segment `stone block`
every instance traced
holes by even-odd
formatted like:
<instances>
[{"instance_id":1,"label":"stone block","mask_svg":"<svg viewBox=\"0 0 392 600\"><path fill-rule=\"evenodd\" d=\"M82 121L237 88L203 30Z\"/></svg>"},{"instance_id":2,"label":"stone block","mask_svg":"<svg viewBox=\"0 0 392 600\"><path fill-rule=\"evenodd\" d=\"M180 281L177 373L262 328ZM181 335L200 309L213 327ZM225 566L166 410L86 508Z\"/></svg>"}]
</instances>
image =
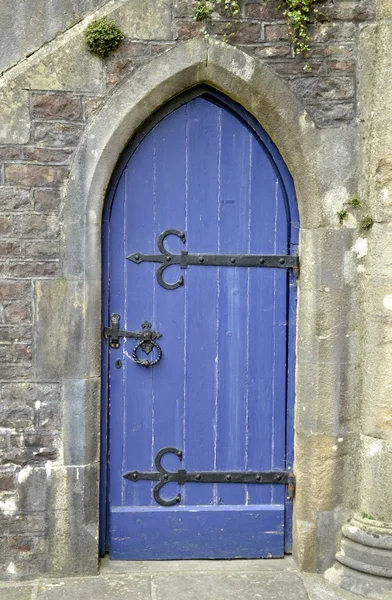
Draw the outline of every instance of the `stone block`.
<instances>
[{"instance_id":1,"label":"stone block","mask_svg":"<svg viewBox=\"0 0 392 600\"><path fill-rule=\"evenodd\" d=\"M355 90L354 78L345 76L330 75L322 78L313 77L309 78L298 78L290 82L290 86L299 97L305 102L330 101L344 101L354 98Z\"/></svg>"},{"instance_id":2,"label":"stone block","mask_svg":"<svg viewBox=\"0 0 392 600\"><path fill-rule=\"evenodd\" d=\"M386 502L384 498L389 498L390 492L390 487L389 483L392 476L392 435L386 440L379 437L372 437L369 435L361 435L361 463L362 467L361 494L362 501L360 509L363 513L371 516L371 518L386 523L392 523L392 507L390 502ZM392 561L392 552L390 552L391 558ZM378 436L381 434L377 431Z\"/></svg>"},{"instance_id":3,"label":"stone block","mask_svg":"<svg viewBox=\"0 0 392 600\"><path fill-rule=\"evenodd\" d=\"M11 234L12 221L11 217L0 217L0 235L3 236L7 236Z\"/></svg>"},{"instance_id":4,"label":"stone block","mask_svg":"<svg viewBox=\"0 0 392 600\"><path fill-rule=\"evenodd\" d=\"M81 120L83 115L82 100L81 96L77 96L69 94L40 94L34 93L31 97L30 103L32 118L37 119L50 119L75 120Z\"/></svg>"},{"instance_id":5,"label":"stone block","mask_svg":"<svg viewBox=\"0 0 392 600\"><path fill-rule=\"evenodd\" d=\"M24 244L24 255L29 258L50 259L56 259L59 257L60 247L58 240L54 242L45 240L38 241L40 242L30 241Z\"/></svg>"},{"instance_id":6,"label":"stone block","mask_svg":"<svg viewBox=\"0 0 392 600\"><path fill-rule=\"evenodd\" d=\"M12 401L19 400L23 402L42 403L55 403L59 401L60 397L59 387L58 384L50 383L23 383L15 382L2 385L2 398L7 401Z\"/></svg>"},{"instance_id":7,"label":"stone block","mask_svg":"<svg viewBox=\"0 0 392 600\"><path fill-rule=\"evenodd\" d=\"M31 363L26 362L23 364L22 362L16 363L0 364L0 380L6 381L15 380L24 381L32 378L32 370Z\"/></svg>"},{"instance_id":8,"label":"stone block","mask_svg":"<svg viewBox=\"0 0 392 600\"><path fill-rule=\"evenodd\" d=\"M89 377L98 377L100 373L101 322L100 299L100 282L55 280L40 280L35 283L35 337L33 355L34 368L37 378L45 380L55 380L59 378L82 379Z\"/></svg>"},{"instance_id":9,"label":"stone block","mask_svg":"<svg viewBox=\"0 0 392 600\"><path fill-rule=\"evenodd\" d=\"M75 147L78 143L83 129L83 125L79 123L47 122L36 122L34 126L34 139L36 143L42 146L48 146L57 148L62 147Z\"/></svg>"},{"instance_id":10,"label":"stone block","mask_svg":"<svg viewBox=\"0 0 392 600\"><path fill-rule=\"evenodd\" d=\"M199 573L197 585L195 585L195 575L185 573L180 577L175 577L171 574L161 574L153 576L153 586L156 600L170 600L174 597L178 600L209 600L214 597L230 600L236 600L240 598L244 600L253 600L257 597L275 599L284 597L288 600L307 600L308 596L301 580L296 573L285 572L272 574L265 571L259 574L253 573L245 573L241 575L236 574L208 573Z\"/></svg>"},{"instance_id":11,"label":"stone block","mask_svg":"<svg viewBox=\"0 0 392 600\"><path fill-rule=\"evenodd\" d=\"M57 212L60 206L61 196L60 191L55 189L39 189L34 191L34 210L38 212L48 213L53 212Z\"/></svg>"},{"instance_id":12,"label":"stone block","mask_svg":"<svg viewBox=\"0 0 392 600\"><path fill-rule=\"evenodd\" d=\"M0 144L27 144L30 136L30 119L28 107L28 94L26 90L5 83L0 88Z\"/></svg>"},{"instance_id":13,"label":"stone block","mask_svg":"<svg viewBox=\"0 0 392 600\"><path fill-rule=\"evenodd\" d=\"M281 10L278 10L278 7L272 4L262 1L260 2L251 2L245 4L245 15L247 18L258 19L262 21L269 21L278 19L282 20L284 18Z\"/></svg>"},{"instance_id":14,"label":"stone block","mask_svg":"<svg viewBox=\"0 0 392 600\"><path fill-rule=\"evenodd\" d=\"M15 472L7 470L0 469L0 492L14 492L16 487L16 481Z\"/></svg>"},{"instance_id":15,"label":"stone block","mask_svg":"<svg viewBox=\"0 0 392 600\"><path fill-rule=\"evenodd\" d=\"M171 30L171 6L164 0L129 0L113 10L110 10L109 17L119 24L126 37L137 40L166 40L171 39L172 35Z\"/></svg>"},{"instance_id":16,"label":"stone block","mask_svg":"<svg viewBox=\"0 0 392 600\"><path fill-rule=\"evenodd\" d=\"M23 152L24 156L23 157L25 161L37 162L44 163L64 163L68 164L72 155L73 151L72 149L60 149L36 147L25 147Z\"/></svg>"},{"instance_id":17,"label":"stone block","mask_svg":"<svg viewBox=\"0 0 392 600\"><path fill-rule=\"evenodd\" d=\"M59 269L59 265L58 261L46 261L42 262L33 260L28 261L13 261L8 263L7 273L10 277L23 278L55 277L58 273Z\"/></svg>"},{"instance_id":18,"label":"stone block","mask_svg":"<svg viewBox=\"0 0 392 600\"><path fill-rule=\"evenodd\" d=\"M4 305L4 323L11 324L26 323L30 323L32 320L32 303L29 301L25 302L14 302Z\"/></svg>"},{"instance_id":19,"label":"stone block","mask_svg":"<svg viewBox=\"0 0 392 600\"><path fill-rule=\"evenodd\" d=\"M338 102L340 103L322 101L309 104L307 104L307 109L312 118L317 122L319 126L324 127L330 126L335 128L340 127L345 123L352 123L356 114L356 108L354 100L347 102Z\"/></svg>"},{"instance_id":20,"label":"stone block","mask_svg":"<svg viewBox=\"0 0 392 600\"><path fill-rule=\"evenodd\" d=\"M50 549L48 559L48 570L52 575L71 576L77 576L97 574L98 568L98 518L99 496L99 465L91 465L82 467L68 468L56 475L55 483L56 489L54 500L51 504L52 510L48 516L48 529L47 536L50 541Z\"/></svg>"},{"instance_id":21,"label":"stone block","mask_svg":"<svg viewBox=\"0 0 392 600\"><path fill-rule=\"evenodd\" d=\"M262 59L268 58L283 57L290 57L292 53L292 49L290 44L286 43L287 44L279 44L269 45L265 44L261 45L247 46L243 47L244 50L250 52L256 56Z\"/></svg>"},{"instance_id":22,"label":"stone block","mask_svg":"<svg viewBox=\"0 0 392 600\"><path fill-rule=\"evenodd\" d=\"M0 241L0 256L3 258L16 257L20 257L22 248L21 244L17 242L10 241L6 240L8 241Z\"/></svg>"},{"instance_id":23,"label":"stone block","mask_svg":"<svg viewBox=\"0 0 392 600\"><path fill-rule=\"evenodd\" d=\"M37 239L56 239L59 235L59 220L56 215L28 214L20 214L13 217L13 231L15 237L21 237L25 239L33 238ZM0 293L0 299L1 297L1 291Z\"/></svg>"},{"instance_id":24,"label":"stone block","mask_svg":"<svg viewBox=\"0 0 392 600\"><path fill-rule=\"evenodd\" d=\"M14 430L23 431L34 428L35 426L35 410L32 402L25 403L14 401L12 403L4 402L0 407L0 427L5 428L10 428Z\"/></svg>"},{"instance_id":25,"label":"stone block","mask_svg":"<svg viewBox=\"0 0 392 600\"><path fill-rule=\"evenodd\" d=\"M312 42L318 43L335 42L341 43L344 42L351 42L355 37L357 30L357 26L355 23L345 22L335 23L329 22L322 24L315 29L312 35Z\"/></svg>"},{"instance_id":26,"label":"stone block","mask_svg":"<svg viewBox=\"0 0 392 600\"><path fill-rule=\"evenodd\" d=\"M203 25L201 22L191 20L191 21L180 19L176 19L175 24L175 32L176 30L175 38L184 41L197 37L200 33L202 29Z\"/></svg>"},{"instance_id":27,"label":"stone block","mask_svg":"<svg viewBox=\"0 0 392 600\"><path fill-rule=\"evenodd\" d=\"M30 89L37 90L98 93L103 92L102 71L102 63L101 59L89 53L86 47L84 35L86 23L80 23L65 34L60 36L49 44L43 47L30 58L13 68L6 76L8 81L12 81L15 87L25 90Z\"/></svg>"},{"instance_id":28,"label":"stone block","mask_svg":"<svg viewBox=\"0 0 392 600\"><path fill-rule=\"evenodd\" d=\"M11 587L0 588L1 600L31 600L32 596L35 586L29 585L15 585Z\"/></svg>"},{"instance_id":29,"label":"stone block","mask_svg":"<svg viewBox=\"0 0 392 600\"><path fill-rule=\"evenodd\" d=\"M123 600L125 597L128 600L150 600L150 579L146 576L141 576L133 575L131 576L119 577L115 578L105 577L84 579L82 585L79 579L67 579L60 588L60 584L56 582L47 582L39 584L37 600L59 600L59 592L61 595L61 600L84 600L91 597L95 600Z\"/></svg>"},{"instance_id":30,"label":"stone block","mask_svg":"<svg viewBox=\"0 0 392 600\"><path fill-rule=\"evenodd\" d=\"M208 24L208 32L212 35L221 36L225 38L228 37L229 41L234 44L237 43L241 44L250 43L254 43L261 39L261 27L260 23L240 22L233 22L213 21Z\"/></svg>"},{"instance_id":31,"label":"stone block","mask_svg":"<svg viewBox=\"0 0 392 600\"><path fill-rule=\"evenodd\" d=\"M25 341L30 341L32 338L32 329L30 325L20 325L10 326L6 325L0 327L0 343L9 342L13 343L17 340L21 339Z\"/></svg>"},{"instance_id":32,"label":"stone block","mask_svg":"<svg viewBox=\"0 0 392 600\"><path fill-rule=\"evenodd\" d=\"M20 158L21 152L21 148L17 146L10 146L6 145L8 146L0 146L0 160L11 160Z\"/></svg>"},{"instance_id":33,"label":"stone block","mask_svg":"<svg viewBox=\"0 0 392 600\"><path fill-rule=\"evenodd\" d=\"M64 181L68 170L66 167L58 166L48 166L21 164L13 164L5 167L5 179L6 183L11 185L40 186L61 185Z\"/></svg>"},{"instance_id":34,"label":"stone block","mask_svg":"<svg viewBox=\"0 0 392 600\"><path fill-rule=\"evenodd\" d=\"M0 202L1 210L5 212L10 211L25 210L29 210L31 206L30 194L28 190L22 188L10 187L0 187Z\"/></svg>"},{"instance_id":35,"label":"stone block","mask_svg":"<svg viewBox=\"0 0 392 600\"><path fill-rule=\"evenodd\" d=\"M64 432L63 447L64 465L80 465L98 462L100 443L99 435L100 425L100 388L101 382L100 378L83 380L66 381L63 386L62 394L63 398L63 424Z\"/></svg>"},{"instance_id":36,"label":"stone block","mask_svg":"<svg viewBox=\"0 0 392 600\"><path fill-rule=\"evenodd\" d=\"M23 298L30 297L31 291L31 285L29 282L9 280L4 279L0 281L0 301L9 300L20 300Z\"/></svg>"},{"instance_id":37,"label":"stone block","mask_svg":"<svg viewBox=\"0 0 392 600\"><path fill-rule=\"evenodd\" d=\"M327 7L326 13L331 21L356 21L360 22L369 20L375 18L375 9L373 0L354 0L347 1L343 0L338 4L333 3Z\"/></svg>"},{"instance_id":38,"label":"stone block","mask_svg":"<svg viewBox=\"0 0 392 600\"><path fill-rule=\"evenodd\" d=\"M290 38L290 33L287 24L276 24L266 25L264 29L265 33L265 40L268 42L275 42L288 41Z\"/></svg>"},{"instance_id":39,"label":"stone block","mask_svg":"<svg viewBox=\"0 0 392 600\"><path fill-rule=\"evenodd\" d=\"M327 295L338 293L349 293L354 281L356 271L355 256L351 249L353 245L354 231L345 228L329 229L324 228L315 230L302 229L300 245L301 271L300 276L300 289L311 289L323 292Z\"/></svg>"}]
</instances>

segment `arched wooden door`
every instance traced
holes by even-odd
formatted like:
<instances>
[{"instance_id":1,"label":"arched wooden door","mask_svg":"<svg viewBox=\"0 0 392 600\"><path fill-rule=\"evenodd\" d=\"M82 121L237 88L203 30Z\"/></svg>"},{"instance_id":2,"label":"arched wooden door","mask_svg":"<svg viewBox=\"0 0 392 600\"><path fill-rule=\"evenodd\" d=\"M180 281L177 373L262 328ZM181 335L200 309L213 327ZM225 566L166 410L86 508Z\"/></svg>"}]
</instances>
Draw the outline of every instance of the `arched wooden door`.
<instances>
[{"instance_id":1,"label":"arched wooden door","mask_svg":"<svg viewBox=\"0 0 392 600\"><path fill-rule=\"evenodd\" d=\"M198 88L175 100L148 123L125 152L112 183L104 223L104 316L105 326L104 379L108 402L107 544L112 559L228 558L282 556L290 541L291 501L289 486L292 464L293 333L295 321L295 273L298 226L293 183L274 145L250 115L222 95L207 88Z\"/></svg>"}]
</instances>

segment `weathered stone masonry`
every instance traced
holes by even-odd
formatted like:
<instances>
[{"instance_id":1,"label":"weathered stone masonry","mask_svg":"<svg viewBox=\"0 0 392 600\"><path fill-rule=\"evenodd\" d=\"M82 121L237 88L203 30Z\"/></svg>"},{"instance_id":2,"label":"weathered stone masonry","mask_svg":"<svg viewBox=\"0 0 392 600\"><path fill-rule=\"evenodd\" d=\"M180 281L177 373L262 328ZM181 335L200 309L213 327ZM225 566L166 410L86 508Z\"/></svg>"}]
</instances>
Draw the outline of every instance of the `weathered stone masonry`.
<instances>
[{"instance_id":1,"label":"weathered stone masonry","mask_svg":"<svg viewBox=\"0 0 392 600\"><path fill-rule=\"evenodd\" d=\"M301 568L322 571L333 564L340 527L359 507L359 411L362 377L359 355L360 341L361 271L356 264L358 254L351 251L358 235L354 214L342 228L335 213L358 192L357 127L359 108L357 98L359 38L367 27L377 28L376 3L364 0L337 0L319 5L330 19L315 28L307 72L302 58L293 58L285 19L275 11L274 2L243 0L239 23L229 24L224 14L216 14L207 26L208 38L201 31L202 25L192 20L192 1L175 2L114 0L77 5L76 17L83 18L85 11L101 7L96 14L109 14L127 34L118 51L103 63L84 49L83 33L89 18L73 26L70 13L49 27L46 39L36 35L21 43L18 59L11 53L0 84L0 451L0 565L5 578L26 578L41 573L73 574L94 572L97 566L97 500L99 463L98 425L99 415L99 366L89 364L89 355L99 356L99 338L78 340L79 312L89 319L100 320L99 291L94 299L79 289L82 275L66 261L70 222L83 237L83 225L89 218L83 205L63 221L74 198L65 194L77 151L84 153L83 138L99 120L103 111L128 85L129 103L140 91L139 73L169 70L174 60L205 47L211 56L211 70L202 75L203 64L185 69L176 84L179 91L199 81L208 81L239 100L256 115L276 142L284 140L284 129L303 133L280 148L294 175L301 209L303 264L300 287L300 325L298 335L298 396L300 408L296 424L298 489L295 553ZM257 92L241 97L241 76L243 90L247 81L275 97L275 117L260 105ZM83 278L91 278L88 262L99 260L99 247L94 250L86 243L80 262L88 263ZM315 164L313 173L294 167L295 153L302 154L308 139L308 165ZM291 91L292 104L280 104L279 86L275 79ZM248 63L230 49L230 43L251 58ZM187 49L192 37L201 41L195 50ZM152 90L150 105L159 105L158 93ZM307 398L313 405L303 411L300 398ZM228 43L207 47L228 34ZM164 97L177 92L168 85ZM63 349L61 341L66 336L71 342ZM59 315L57 324L50 320L50 314ZM312 479L308 477L307 464L312 464ZM79 189L88 184L79 177ZM32 56L23 60L22 50Z\"/></svg>"}]
</instances>

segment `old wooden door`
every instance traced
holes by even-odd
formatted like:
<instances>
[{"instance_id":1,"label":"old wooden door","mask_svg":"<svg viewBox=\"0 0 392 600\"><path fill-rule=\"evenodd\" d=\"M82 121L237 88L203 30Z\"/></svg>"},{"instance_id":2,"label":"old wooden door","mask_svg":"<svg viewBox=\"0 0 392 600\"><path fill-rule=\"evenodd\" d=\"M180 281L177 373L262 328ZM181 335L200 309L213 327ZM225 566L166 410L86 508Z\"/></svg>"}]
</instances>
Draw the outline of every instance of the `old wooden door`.
<instances>
[{"instance_id":1,"label":"old wooden door","mask_svg":"<svg viewBox=\"0 0 392 600\"><path fill-rule=\"evenodd\" d=\"M289 322L294 322L295 303L289 291L296 285L292 268L297 230L293 184L274 146L262 130L245 111L216 92L198 89L172 103L147 125L124 154L111 188L105 220L104 255L104 278L108 286L103 305L107 339L104 346L108 363L108 546L112 559L218 558L283 556L285 545L285 522L290 524L291 499L287 500L288 486L284 484L291 469L292 423L287 421L287 408L292 392L288 369L292 344ZM274 483L258 483L264 472L279 471ZM243 472L250 473L247 483L235 483ZM124 332L140 332L140 336L124 337ZM175 482L167 472L177 474Z\"/></svg>"}]
</instances>

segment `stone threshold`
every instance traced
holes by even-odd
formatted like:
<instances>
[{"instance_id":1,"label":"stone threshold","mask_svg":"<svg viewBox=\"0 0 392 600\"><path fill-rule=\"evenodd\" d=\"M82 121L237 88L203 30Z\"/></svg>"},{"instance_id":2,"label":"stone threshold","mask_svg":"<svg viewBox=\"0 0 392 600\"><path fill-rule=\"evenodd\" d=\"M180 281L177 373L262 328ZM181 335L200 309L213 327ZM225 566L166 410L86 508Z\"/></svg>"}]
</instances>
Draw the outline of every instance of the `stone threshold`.
<instances>
[{"instance_id":1,"label":"stone threshold","mask_svg":"<svg viewBox=\"0 0 392 600\"><path fill-rule=\"evenodd\" d=\"M105 557L101 562L100 573L96 576L49 579L42 578L31 582L0 582L0 600L260 600L357 600L362 597L346 592L326 581L322 575L299 573L291 556L283 559L253 560L225 560L145 561L111 561Z\"/></svg>"}]
</instances>

